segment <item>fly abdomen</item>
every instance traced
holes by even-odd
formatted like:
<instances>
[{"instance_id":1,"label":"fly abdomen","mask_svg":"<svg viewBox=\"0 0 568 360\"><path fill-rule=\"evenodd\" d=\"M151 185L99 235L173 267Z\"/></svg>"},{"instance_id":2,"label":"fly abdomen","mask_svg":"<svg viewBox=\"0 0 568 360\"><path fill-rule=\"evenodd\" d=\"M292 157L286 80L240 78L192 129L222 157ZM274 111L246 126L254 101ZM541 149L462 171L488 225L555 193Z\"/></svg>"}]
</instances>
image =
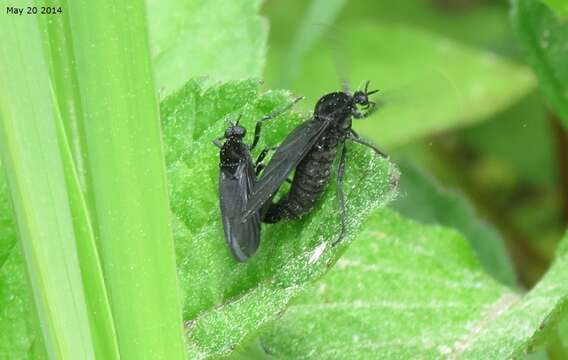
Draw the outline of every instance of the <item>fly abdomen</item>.
<instances>
[{"instance_id":1,"label":"fly abdomen","mask_svg":"<svg viewBox=\"0 0 568 360\"><path fill-rule=\"evenodd\" d=\"M335 157L338 143L337 137L332 136L328 137L323 137L306 155L296 168L290 191L277 203L271 205L265 215L263 221L269 223L276 223L284 218L293 219L299 218L311 211L315 204L321 197L329 180L330 175Z\"/></svg>"}]
</instances>

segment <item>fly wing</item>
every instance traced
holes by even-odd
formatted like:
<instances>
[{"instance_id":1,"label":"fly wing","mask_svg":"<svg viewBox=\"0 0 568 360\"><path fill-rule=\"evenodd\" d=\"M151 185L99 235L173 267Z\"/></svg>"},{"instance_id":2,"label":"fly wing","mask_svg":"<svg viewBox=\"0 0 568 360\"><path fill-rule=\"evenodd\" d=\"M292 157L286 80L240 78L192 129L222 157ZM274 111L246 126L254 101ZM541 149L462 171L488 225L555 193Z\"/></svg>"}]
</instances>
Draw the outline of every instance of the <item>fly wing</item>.
<instances>
[{"instance_id":1,"label":"fly wing","mask_svg":"<svg viewBox=\"0 0 568 360\"><path fill-rule=\"evenodd\" d=\"M226 242L230 249L233 256L237 261L244 262L255 253L258 248L260 240L260 216L258 211L254 213L244 222L241 219L244 207L251 192L253 187L255 176L250 158L239 166L234 173L221 169L219 181L220 203L221 212Z\"/></svg>"},{"instance_id":2,"label":"fly wing","mask_svg":"<svg viewBox=\"0 0 568 360\"><path fill-rule=\"evenodd\" d=\"M312 119L303 123L297 127L288 135L277 149L271 159L269 163L263 171L261 177L256 183L253 191L246 205L242 220L245 221L251 216L259 211L264 204L272 198L278 189L318 140L332 121L319 119L319 120Z\"/></svg>"}]
</instances>

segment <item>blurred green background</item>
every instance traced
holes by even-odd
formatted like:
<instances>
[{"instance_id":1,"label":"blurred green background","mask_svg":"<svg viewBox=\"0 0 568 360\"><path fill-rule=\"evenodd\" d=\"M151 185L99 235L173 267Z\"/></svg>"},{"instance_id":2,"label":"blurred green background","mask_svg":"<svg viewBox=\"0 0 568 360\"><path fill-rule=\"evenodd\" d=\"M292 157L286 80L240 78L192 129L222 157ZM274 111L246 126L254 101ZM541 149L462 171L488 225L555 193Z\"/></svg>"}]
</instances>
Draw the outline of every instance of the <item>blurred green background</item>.
<instances>
[{"instance_id":1,"label":"blurred green background","mask_svg":"<svg viewBox=\"0 0 568 360\"><path fill-rule=\"evenodd\" d=\"M309 111L321 95L341 88L343 81L347 81L351 89L356 89L366 80L371 80L371 87L381 90L374 99L381 105L375 116L355 122L355 128L389 152L402 171L401 194L392 206L405 215L425 223L437 223L458 229L467 236L485 268L504 283L528 289L540 278L551 262L556 245L564 232L568 219L568 149L566 133L556 116L546 105L535 75L525 61L510 20L510 4L506 1L475 0L327 1L289 1L267 0L262 8L270 23L268 56L264 78L266 88L287 88L307 97L300 106Z\"/></svg>"}]
</instances>

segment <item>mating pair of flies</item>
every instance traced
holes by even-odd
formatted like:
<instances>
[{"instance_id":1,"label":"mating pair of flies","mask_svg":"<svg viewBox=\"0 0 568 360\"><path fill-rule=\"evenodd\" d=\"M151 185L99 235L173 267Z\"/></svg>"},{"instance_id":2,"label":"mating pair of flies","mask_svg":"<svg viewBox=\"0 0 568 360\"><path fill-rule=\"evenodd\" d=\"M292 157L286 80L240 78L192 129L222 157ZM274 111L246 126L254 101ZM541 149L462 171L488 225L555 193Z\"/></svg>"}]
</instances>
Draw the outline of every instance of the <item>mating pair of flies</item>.
<instances>
[{"instance_id":1,"label":"mating pair of flies","mask_svg":"<svg viewBox=\"0 0 568 360\"><path fill-rule=\"evenodd\" d=\"M345 141L349 140L370 147L380 156L387 157L383 152L360 137L352 128L352 118L361 119L371 115L375 109L375 103L369 100L369 96L377 92L368 90L369 82L367 82L364 89L356 91L352 94L348 91L332 92L321 97L317 103L312 117L298 126L275 148L264 149L254 163L249 152L256 147L260 138L261 127L263 123L287 111L302 98L297 98L285 108L264 117L256 123L253 143L250 146L242 142L247 130L238 123L230 124L223 137L214 140L214 144L220 148L220 169L219 186L221 214L226 241L234 258L240 262L245 262L255 253L259 245L261 222L275 223L285 219L297 219L310 212L321 197L328 183L332 167L337 151L341 147L340 159L337 172L337 190L341 214L341 233L333 245L339 243L345 234L346 220L345 198L341 187L345 168L346 150ZM289 192L276 202L271 201L279 188L295 169ZM269 163L265 167L262 162L270 149L275 151Z\"/></svg>"}]
</instances>

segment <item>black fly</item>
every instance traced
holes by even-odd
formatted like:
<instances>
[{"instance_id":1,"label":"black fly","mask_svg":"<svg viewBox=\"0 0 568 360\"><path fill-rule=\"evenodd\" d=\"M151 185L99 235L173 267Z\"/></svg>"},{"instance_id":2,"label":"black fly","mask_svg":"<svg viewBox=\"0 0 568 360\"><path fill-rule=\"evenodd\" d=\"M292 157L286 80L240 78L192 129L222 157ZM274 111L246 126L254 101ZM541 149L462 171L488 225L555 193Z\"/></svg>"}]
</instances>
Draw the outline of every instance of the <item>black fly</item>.
<instances>
[{"instance_id":1,"label":"black fly","mask_svg":"<svg viewBox=\"0 0 568 360\"><path fill-rule=\"evenodd\" d=\"M380 156L387 157L383 152L360 137L352 128L352 118L363 119L375 111L375 103L369 100L369 96L377 92L368 90L369 81L364 88L351 94L347 91L332 92L322 97L316 104L313 117L296 128L288 135L275 152L271 160L264 170L246 204L246 210L242 219L244 223L258 216L258 211L262 210L262 221L272 224L286 218L293 219L300 218L311 210L322 195L327 184L338 147L343 145L337 173L337 189L341 212L342 229L339 237L333 244L337 244L344 236L346 221L346 215L344 195L341 187L345 168L346 150L345 141L349 140L370 147ZM278 202L267 206L280 186L295 168L295 172L290 191ZM360 105L362 112L357 109Z\"/></svg>"},{"instance_id":2,"label":"black fly","mask_svg":"<svg viewBox=\"0 0 568 360\"><path fill-rule=\"evenodd\" d=\"M260 238L260 217L259 210L252 211L246 221L241 221L244 209L255 184L257 175L262 171L262 161L270 149L264 149L260 154L255 162L252 161L251 152L257 145L260 138L261 123L276 117L291 108L301 98L297 98L289 105L282 109L265 116L256 123L253 143L249 146L242 141L246 134L246 129L239 125L239 121L230 124L223 137L214 140L213 142L220 150L220 164L219 187L221 215L224 229L225 239L234 258L240 262L245 262L255 253L259 246Z\"/></svg>"}]
</instances>

